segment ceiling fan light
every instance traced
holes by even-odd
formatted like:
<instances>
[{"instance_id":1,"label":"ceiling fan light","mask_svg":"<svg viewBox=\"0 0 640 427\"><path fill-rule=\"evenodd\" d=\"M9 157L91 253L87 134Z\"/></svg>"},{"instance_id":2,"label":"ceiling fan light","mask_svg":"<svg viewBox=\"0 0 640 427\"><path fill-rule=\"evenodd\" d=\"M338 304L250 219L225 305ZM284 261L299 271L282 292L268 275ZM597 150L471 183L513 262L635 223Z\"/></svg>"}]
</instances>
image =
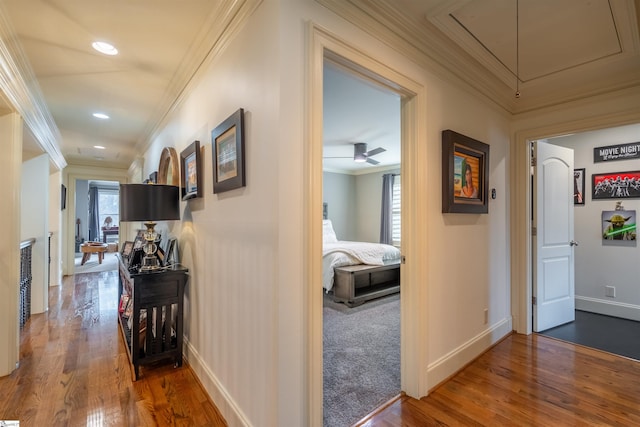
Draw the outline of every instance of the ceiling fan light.
<instances>
[{"instance_id":1,"label":"ceiling fan light","mask_svg":"<svg viewBox=\"0 0 640 427\"><path fill-rule=\"evenodd\" d=\"M365 162L367 158L366 151L366 143L355 143L354 146L354 161L357 162Z\"/></svg>"}]
</instances>

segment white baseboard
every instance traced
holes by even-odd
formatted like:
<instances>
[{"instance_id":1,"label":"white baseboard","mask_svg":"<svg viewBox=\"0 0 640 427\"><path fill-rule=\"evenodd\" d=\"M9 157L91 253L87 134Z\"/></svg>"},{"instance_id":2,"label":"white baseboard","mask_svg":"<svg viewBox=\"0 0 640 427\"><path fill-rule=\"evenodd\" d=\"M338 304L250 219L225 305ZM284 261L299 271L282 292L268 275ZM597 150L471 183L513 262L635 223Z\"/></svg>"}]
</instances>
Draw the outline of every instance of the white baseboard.
<instances>
[{"instance_id":1,"label":"white baseboard","mask_svg":"<svg viewBox=\"0 0 640 427\"><path fill-rule=\"evenodd\" d=\"M225 419L229 427L241 426L242 427L250 427L251 424L231 397L224 387L209 368L203 361L199 354L185 337L183 341L184 357L211 399L220 412Z\"/></svg>"},{"instance_id":2,"label":"white baseboard","mask_svg":"<svg viewBox=\"0 0 640 427\"><path fill-rule=\"evenodd\" d=\"M575 296L575 308L579 310L627 319L636 321L640 321L640 306L636 305L612 301L579 296Z\"/></svg>"},{"instance_id":3,"label":"white baseboard","mask_svg":"<svg viewBox=\"0 0 640 427\"><path fill-rule=\"evenodd\" d=\"M512 317L504 319L500 322L490 328L452 351L439 359L428 365L427 369L428 383L431 389L440 384L455 374L485 351L507 335L512 332Z\"/></svg>"}]
</instances>

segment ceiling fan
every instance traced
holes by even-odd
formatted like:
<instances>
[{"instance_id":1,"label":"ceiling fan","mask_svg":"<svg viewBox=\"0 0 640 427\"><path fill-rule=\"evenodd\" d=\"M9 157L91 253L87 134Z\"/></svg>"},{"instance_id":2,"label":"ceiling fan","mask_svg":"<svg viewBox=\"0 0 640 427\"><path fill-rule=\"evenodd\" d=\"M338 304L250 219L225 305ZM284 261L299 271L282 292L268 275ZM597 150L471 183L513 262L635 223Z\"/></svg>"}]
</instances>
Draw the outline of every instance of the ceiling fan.
<instances>
[{"instance_id":1,"label":"ceiling fan","mask_svg":"<svg viewBox=\"0 0 640 427\"><path fill-rule=\"evenodd\" d=\"M359 142L354 144L354 153L353 158L355 162L366 162L375 165L379 164L380 162L373 159L371 157L386 151L386 149L379 147L373 150L367 151L367 144L365 143ZM352 158L350 157L324 157L327 158Z\"/></svg>"}]
</instances>

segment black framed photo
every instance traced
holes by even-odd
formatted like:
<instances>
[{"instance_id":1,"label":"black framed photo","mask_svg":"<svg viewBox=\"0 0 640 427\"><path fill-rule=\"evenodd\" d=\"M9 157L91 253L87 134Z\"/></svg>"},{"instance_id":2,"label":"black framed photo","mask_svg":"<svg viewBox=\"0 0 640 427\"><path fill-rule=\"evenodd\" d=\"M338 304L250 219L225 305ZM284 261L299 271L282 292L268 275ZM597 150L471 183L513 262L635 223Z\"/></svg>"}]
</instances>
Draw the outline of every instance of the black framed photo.
<instances>
[{"instance_id":1,"label":"black framed photo","mask_svg":"<svg viewBox=\"0 0 640 427\"><path fill-rule=\"evenodd\" d=\"M121 256L126 259L129 259L133 250L134 245L134 241L125 241L122 246L121 252Z\"/></svg>"},{"instance_id":2,"label":"black framed photo","mask_svg":"<svg viewBox=\"0 0 640 427\"><path fill-rule=\"evenodd\" d=\"M219 193L243 187L246 185L245 180L245 154L244 131L244 111L241 107L212 131L213 181L213 194Z\"/></svg>"},{"instance_id":3,"label":"black framed photo","mask_svg":"<svg viewBox=\"0 0 640 427\"><path fill-rule=\"evenodd\" d=\"M166 261L166 265L171 265L179 263L178 251L177 244L177 239L171 236L168 240L165 259Z\"/></svg>"},{"instance_id":4,"label":"black framed photo","mask_svg":"<svg viewBox=\"0 0 640 427\"><path fill-rule=\"evenodd\" d=\"M443 130L442 135L442 213L488 213L488 195L489 145L450 130Z\"/></svg>"},{"instance_id":5,"label":"black framed photo","mask_svg":"<svg viewBox=\"0 0 640 427\"><path fill-rule=\"evenodd\" d=\"M574 205L584 205L585 203L584 193L585 185L585 168L581 168L577 169L574 169Z\"/></svg>"},{"instance_id":6,"label":"black framed photo","mask_svg":"<svg viewBox=\"0 0 640 427\"><path fill-rule=\"evenodd\" d=\"M189 200L187 199L202 197L202 173L200 149L200 143L196 140L180 153L181 163L181 182L182 200Z\"/></svg>"},{"instance_id":7,"label":"black framed photo","mask_svg":"<svg viewBox=\"0 0 640 427\"><path fill-rule=\"evenodd\" d=\"M629 171L625 172L617 172L597 174L592 174L592 200L599 199L613 199L636 198L640 198L640 171Z\"/></svg>"},{"instance_id":8,"label":"black framed photo","mask_svg":"<svg viewBox=\"0 0 640 427\"><path fill-rule=\"evenodd\" d=\"M144 238L145 230L141 229L139 230L138 230L135 238L134 241L133 249L135 250L142 249L142 248L146 242L146 239Z\"/></svg>"}]
</instances>

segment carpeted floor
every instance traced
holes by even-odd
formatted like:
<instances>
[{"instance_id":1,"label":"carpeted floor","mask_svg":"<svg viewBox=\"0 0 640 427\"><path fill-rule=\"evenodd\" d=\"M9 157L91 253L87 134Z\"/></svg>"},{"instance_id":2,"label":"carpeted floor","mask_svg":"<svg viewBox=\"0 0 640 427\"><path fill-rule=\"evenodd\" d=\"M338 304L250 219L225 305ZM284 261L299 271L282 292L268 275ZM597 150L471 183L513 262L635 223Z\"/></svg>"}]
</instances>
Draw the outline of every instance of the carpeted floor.
<instances>
[{"instance_id":1,"label":"carpeted floor","mask_svg":"<svg viewBox=\"0 0 640 427\"><path fill-rule=\"evenodd\" d=\"M576 311L575 321L542 332L541 334L547 336L601 350L618 355L640 360L640 322L577 310Z\"/></svg>"},{"instance_id":2,"label":"carpeted floor","mask_svg":"<svg viewBox=\"0 0 640 427\"><path fill-rule=\"evenodd\" d=\"M75 260L74 273L76 274L87 273L91 273L114 270L118 269L118 261L115 252L109 253L109 252L104 254L104 258L102 264L99 263L97 254L92 254L89 260L85 264L81 266L82 255L76 254Z\"/></svg>"},{"instance_id":3,"label":"carpeted floor","mask_svg":"<svg viewBox=\"0 0 640 427\"><path fill-rule=\"evenodd\" d=\"M400 391L400 295L397 294L371 301L350 309L343 304L335 303L325 296L323 329L324 385L324 427L344 427L349 426L361 419L382 404L397 395Z\"/></svg>"}]
</instances>

